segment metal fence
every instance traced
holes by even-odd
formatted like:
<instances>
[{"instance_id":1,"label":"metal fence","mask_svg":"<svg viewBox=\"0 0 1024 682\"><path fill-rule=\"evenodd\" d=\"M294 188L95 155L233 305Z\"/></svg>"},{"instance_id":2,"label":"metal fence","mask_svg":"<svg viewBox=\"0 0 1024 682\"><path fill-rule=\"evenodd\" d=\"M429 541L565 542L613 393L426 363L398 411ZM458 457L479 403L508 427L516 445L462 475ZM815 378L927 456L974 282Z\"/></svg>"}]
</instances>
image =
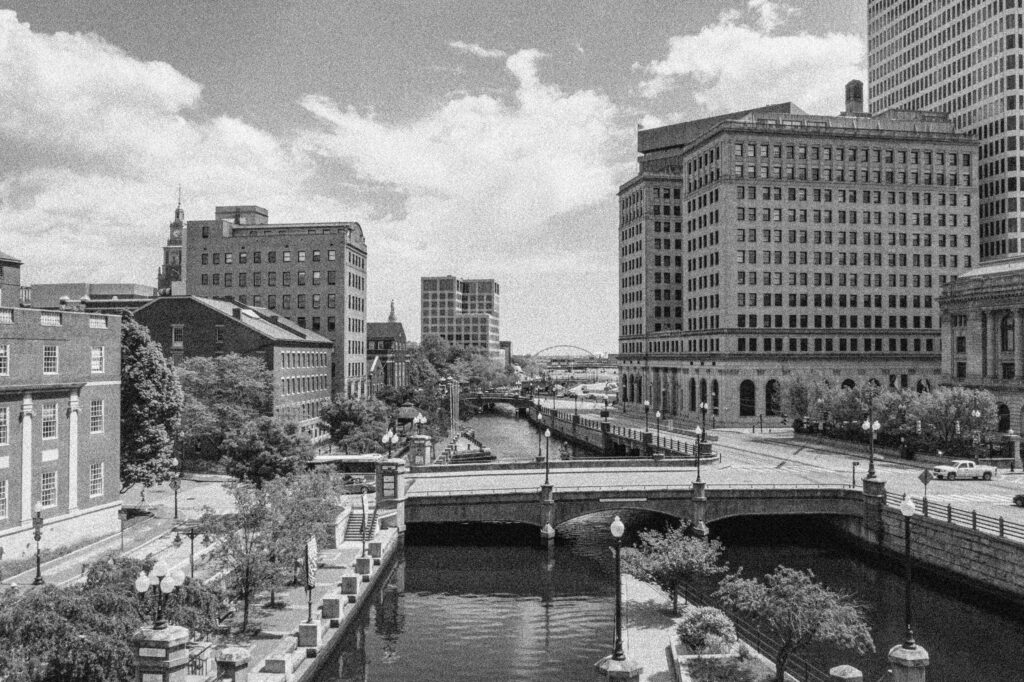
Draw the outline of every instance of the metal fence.
<instances>
[{"instance_id":1,"label":"metal fence","mask_svg":"<svg viewBox=\"0 0 1024 682\"><path fill-rule=\"evenodd\" d=\"M967 510L954 508L949 504L944 505L931 503L925 498L919 498L911 497L918 511L922 516L993 535L1018 542L1024 542L1024 524L1005 520L1003 516L997 517L980 514L975 510ZM886 491L886 504L898 507L904 498L902 495Z\"/></svg>"},{"instance_id":2,"label":"metal fence","mask_svg":"<svg viewBox=\"0 0 1024 682\"><path fill-rule=\"evenodd\" d=\"M667 434L663 435L657 425L653 434L649 429L641 430L609 423L608 432L613 435L633 441L638 445L643 446L649 437L651 447L661 451L665 457L695 457L697 452L696 438L692 443L688 440L680 439ZM600 433L604 422L579 416L574 413L567 413L541 407L540 412L543 421L552 425L558 421L571 426L573 417L577 417L576 426Z\"/></svg>"},{"instance_id":3,"label":"metal fence","mask_svg":"<svg viewBox=\"0 0 1024 682\"><path fill-rule=\"evenodd\" d=\"M781 642L775 637L765 632L756 624L743 615L726 607L711 595L684 585L679 591L690 603L702 606L712 606L720 609L728 615L733 622L738 636L744 642L769 659L774 662L776 653L781 647ZM831 678L829 673L802 656L790 654L786 668L787 674L800 682L829 682Z\"/></svg>"}]
</instances>

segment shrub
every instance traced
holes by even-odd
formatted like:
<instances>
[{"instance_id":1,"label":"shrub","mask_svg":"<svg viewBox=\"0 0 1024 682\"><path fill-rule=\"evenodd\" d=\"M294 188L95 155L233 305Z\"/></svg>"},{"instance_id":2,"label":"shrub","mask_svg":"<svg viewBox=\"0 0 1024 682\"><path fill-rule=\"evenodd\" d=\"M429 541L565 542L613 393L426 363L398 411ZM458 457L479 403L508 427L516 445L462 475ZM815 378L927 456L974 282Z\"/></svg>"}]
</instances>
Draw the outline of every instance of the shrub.
<instances>
[{"instance_id":1,"label":"shrub","mask_svg":"<svg viewBox=\"0 0 1024 682\"><path fill-rule=\"evenodd\" d=\"M709 649L729 646L735 643L737 639L735 628L731 620L719 609L712 607L694 607L687 610L677 626L677 634L681 642L687 646L699 656Z\"/></svg>"}]
</instances>

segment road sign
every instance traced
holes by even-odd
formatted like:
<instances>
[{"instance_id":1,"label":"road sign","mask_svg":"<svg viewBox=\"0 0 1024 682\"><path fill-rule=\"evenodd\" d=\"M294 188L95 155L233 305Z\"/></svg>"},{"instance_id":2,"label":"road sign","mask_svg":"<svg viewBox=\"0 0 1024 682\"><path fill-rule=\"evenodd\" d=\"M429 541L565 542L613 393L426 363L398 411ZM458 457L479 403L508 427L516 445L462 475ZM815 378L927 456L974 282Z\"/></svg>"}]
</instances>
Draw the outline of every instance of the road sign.
<instances>
[{"instance_id":1,"label":"road sign","mask_svg":"<svg viewBox=\"0 0 1024 682\"><path fill-rule=\"evenodd\" d=\"M921 482L926 486L927 486L930 481L934 479L934 476L929 469L924 469L918 477Z\"/></svg>"}]
</instances>

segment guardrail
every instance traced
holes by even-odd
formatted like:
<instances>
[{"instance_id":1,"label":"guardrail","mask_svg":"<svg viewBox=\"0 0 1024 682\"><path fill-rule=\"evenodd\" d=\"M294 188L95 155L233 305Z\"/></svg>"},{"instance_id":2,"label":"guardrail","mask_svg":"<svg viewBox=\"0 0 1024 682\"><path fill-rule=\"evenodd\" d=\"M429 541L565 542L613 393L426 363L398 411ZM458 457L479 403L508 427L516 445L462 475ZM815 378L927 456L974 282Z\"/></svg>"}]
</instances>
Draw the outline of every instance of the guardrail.
<instances>
[{"instance_id":1,"label":"guardrail","mask_svg":"<svg viewBox=\"0 0 1024 682\"><path fill-rule=\"evenodd\" d=\"M676 492L690 489L690 483L685 483L678 486L664 486L652 487L648 484L626 484L616 483L613 488L606 485L589 485L559 486L555 488L556 493L577 492L605 492L612 494L623 492L642 492L646 493L667 492ZM539 486L518 486L505 488L481 488L425 491L420 492L413 488L409 490L408 497L444 497L470 495L511 494L538 493ZM708 490L714 491L735 489L742 490L786 490L790 489L813 490L826 490L849 491L849 486L841 484L792 483L794 484L735 484L709 485Z\"/></svg>"},{"instance_id":2,"label":"guardrail","mask_svg":"<svg viewBox=\"0 0 1024 682\"><path fill-rule=\"evenodd\" d=\"M694 457L697 451L695 438L692 444L689 440L684 440L661 434L656 427L654 434L648 429L644 430L608 423L608 432L613 435L628 439L642 446L646 444L646 437L650 437L650 444L653 449L660 450L665 457ZM602 426L605 422L584 417L580 417L574 413L567 414L551 408L538 407L542 421L546 420L552 424L559 421L568 424L572 424L572 416L577 417L576 426L598 433L602 432Z\"/></svg>"},{"instance_id":3,"label":"guardrail","mask_svg":"<svg viewBox=\"0 0 1024 682\"><path fill-rule=\"evenodd\" d=\"M712 606L725 612L733 622L737 633L740 639L773 662L776 654L781 647L781 642L735 611L726 607L711 595L695 589L685 584L679 590L688 602L702 606ZM828 682L832 679L829 673L808 660L796 654L790 654L787 665L787 676L792 676L800 682Z\"/></svg>"},{"instance_id":4,"label":"guardrail","mask_svg":"<svg viewBox=\"0 0 1024 682\"><path fill-rule=\"evenodd\" d=\"M926 518L931 518L951 524L990 534L996 535L1001 538L1024 542L1024 524L1005 520L1003 516L997 517L980 514L975 510L966 510L954 508L949 504L944 505L931 503L925 498L910 497L921 514ZM903 495L886 491L886 504L898 507L904 499Z\"/></svg>"}]
</instances>

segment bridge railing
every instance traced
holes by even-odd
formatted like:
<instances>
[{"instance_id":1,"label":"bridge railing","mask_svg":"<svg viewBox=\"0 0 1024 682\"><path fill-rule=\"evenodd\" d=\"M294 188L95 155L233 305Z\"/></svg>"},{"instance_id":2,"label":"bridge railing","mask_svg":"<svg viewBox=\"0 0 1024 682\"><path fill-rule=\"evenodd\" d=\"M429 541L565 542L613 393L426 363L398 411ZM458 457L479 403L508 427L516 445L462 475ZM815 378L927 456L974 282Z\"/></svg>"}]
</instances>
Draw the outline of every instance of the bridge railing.
<instances>
[{"instance_id":1,"label":"bridge railing","mask_svg":"<svg viewBox=\"0 0 1024 682\"><path fill-rule=\"evenodd\" d=\"M642 446L646 440L645 436L649 436L651 445L654 449L659 450L666 458L679 457L695 457L697 453L696 439L682 439L669 434L661 434L657 428L653 432L610 423L607 430L611 435L630 440ZM580 416L555 409L541 406L540 413L546 422L554 424L560 421L566 424L573 424L572 419L575 415L577 419L575 425L579 428L584 428L598 433L602 431L602 421Z\"/></svg>"},{"instance_id":2,"label":"bridge railing","mask_svg":"<svg viewBox=\"0 0 1024 682\"><path fill-rule=\"evenodd\" d=\"M925 498L911 497L918 511L922 516L993 535L1018 542L1024 542L1024 524L1006 520L1003 516L996 517L978 513L976 510L966 510L954 508L951 504L938 504L930 502ZM886 491L886 504L898 507L903 500L903 495Z\"/></svg>"},{"instance_id":3,"label":"bridge railing","mask_svg":"<svg viewBox=\"0 0 1024 682\"><path fill-rule=\"evenodd\" d=\"M595 485L558 485L554 487L555 495L574 492L606 492L610 494L617 494L623 492L632 492L653 493L661 491L677 491L691 488L691 481L669 486L662 484L656 487L646 484L625 484L616 482L612 488L609 484ZM709 484L706 490L713 496L715 492L733 489L746 490L828 490L849 491L850 487L844 484L788 483L769 484L753 483L751 484ZM539 490L539 485L498 488L477 488L419 491L412 487L407 494L411 497L446 497L470 495L536 494ZM636 497L640 501L646 498Z\"/></svg>"}]
</instances>

